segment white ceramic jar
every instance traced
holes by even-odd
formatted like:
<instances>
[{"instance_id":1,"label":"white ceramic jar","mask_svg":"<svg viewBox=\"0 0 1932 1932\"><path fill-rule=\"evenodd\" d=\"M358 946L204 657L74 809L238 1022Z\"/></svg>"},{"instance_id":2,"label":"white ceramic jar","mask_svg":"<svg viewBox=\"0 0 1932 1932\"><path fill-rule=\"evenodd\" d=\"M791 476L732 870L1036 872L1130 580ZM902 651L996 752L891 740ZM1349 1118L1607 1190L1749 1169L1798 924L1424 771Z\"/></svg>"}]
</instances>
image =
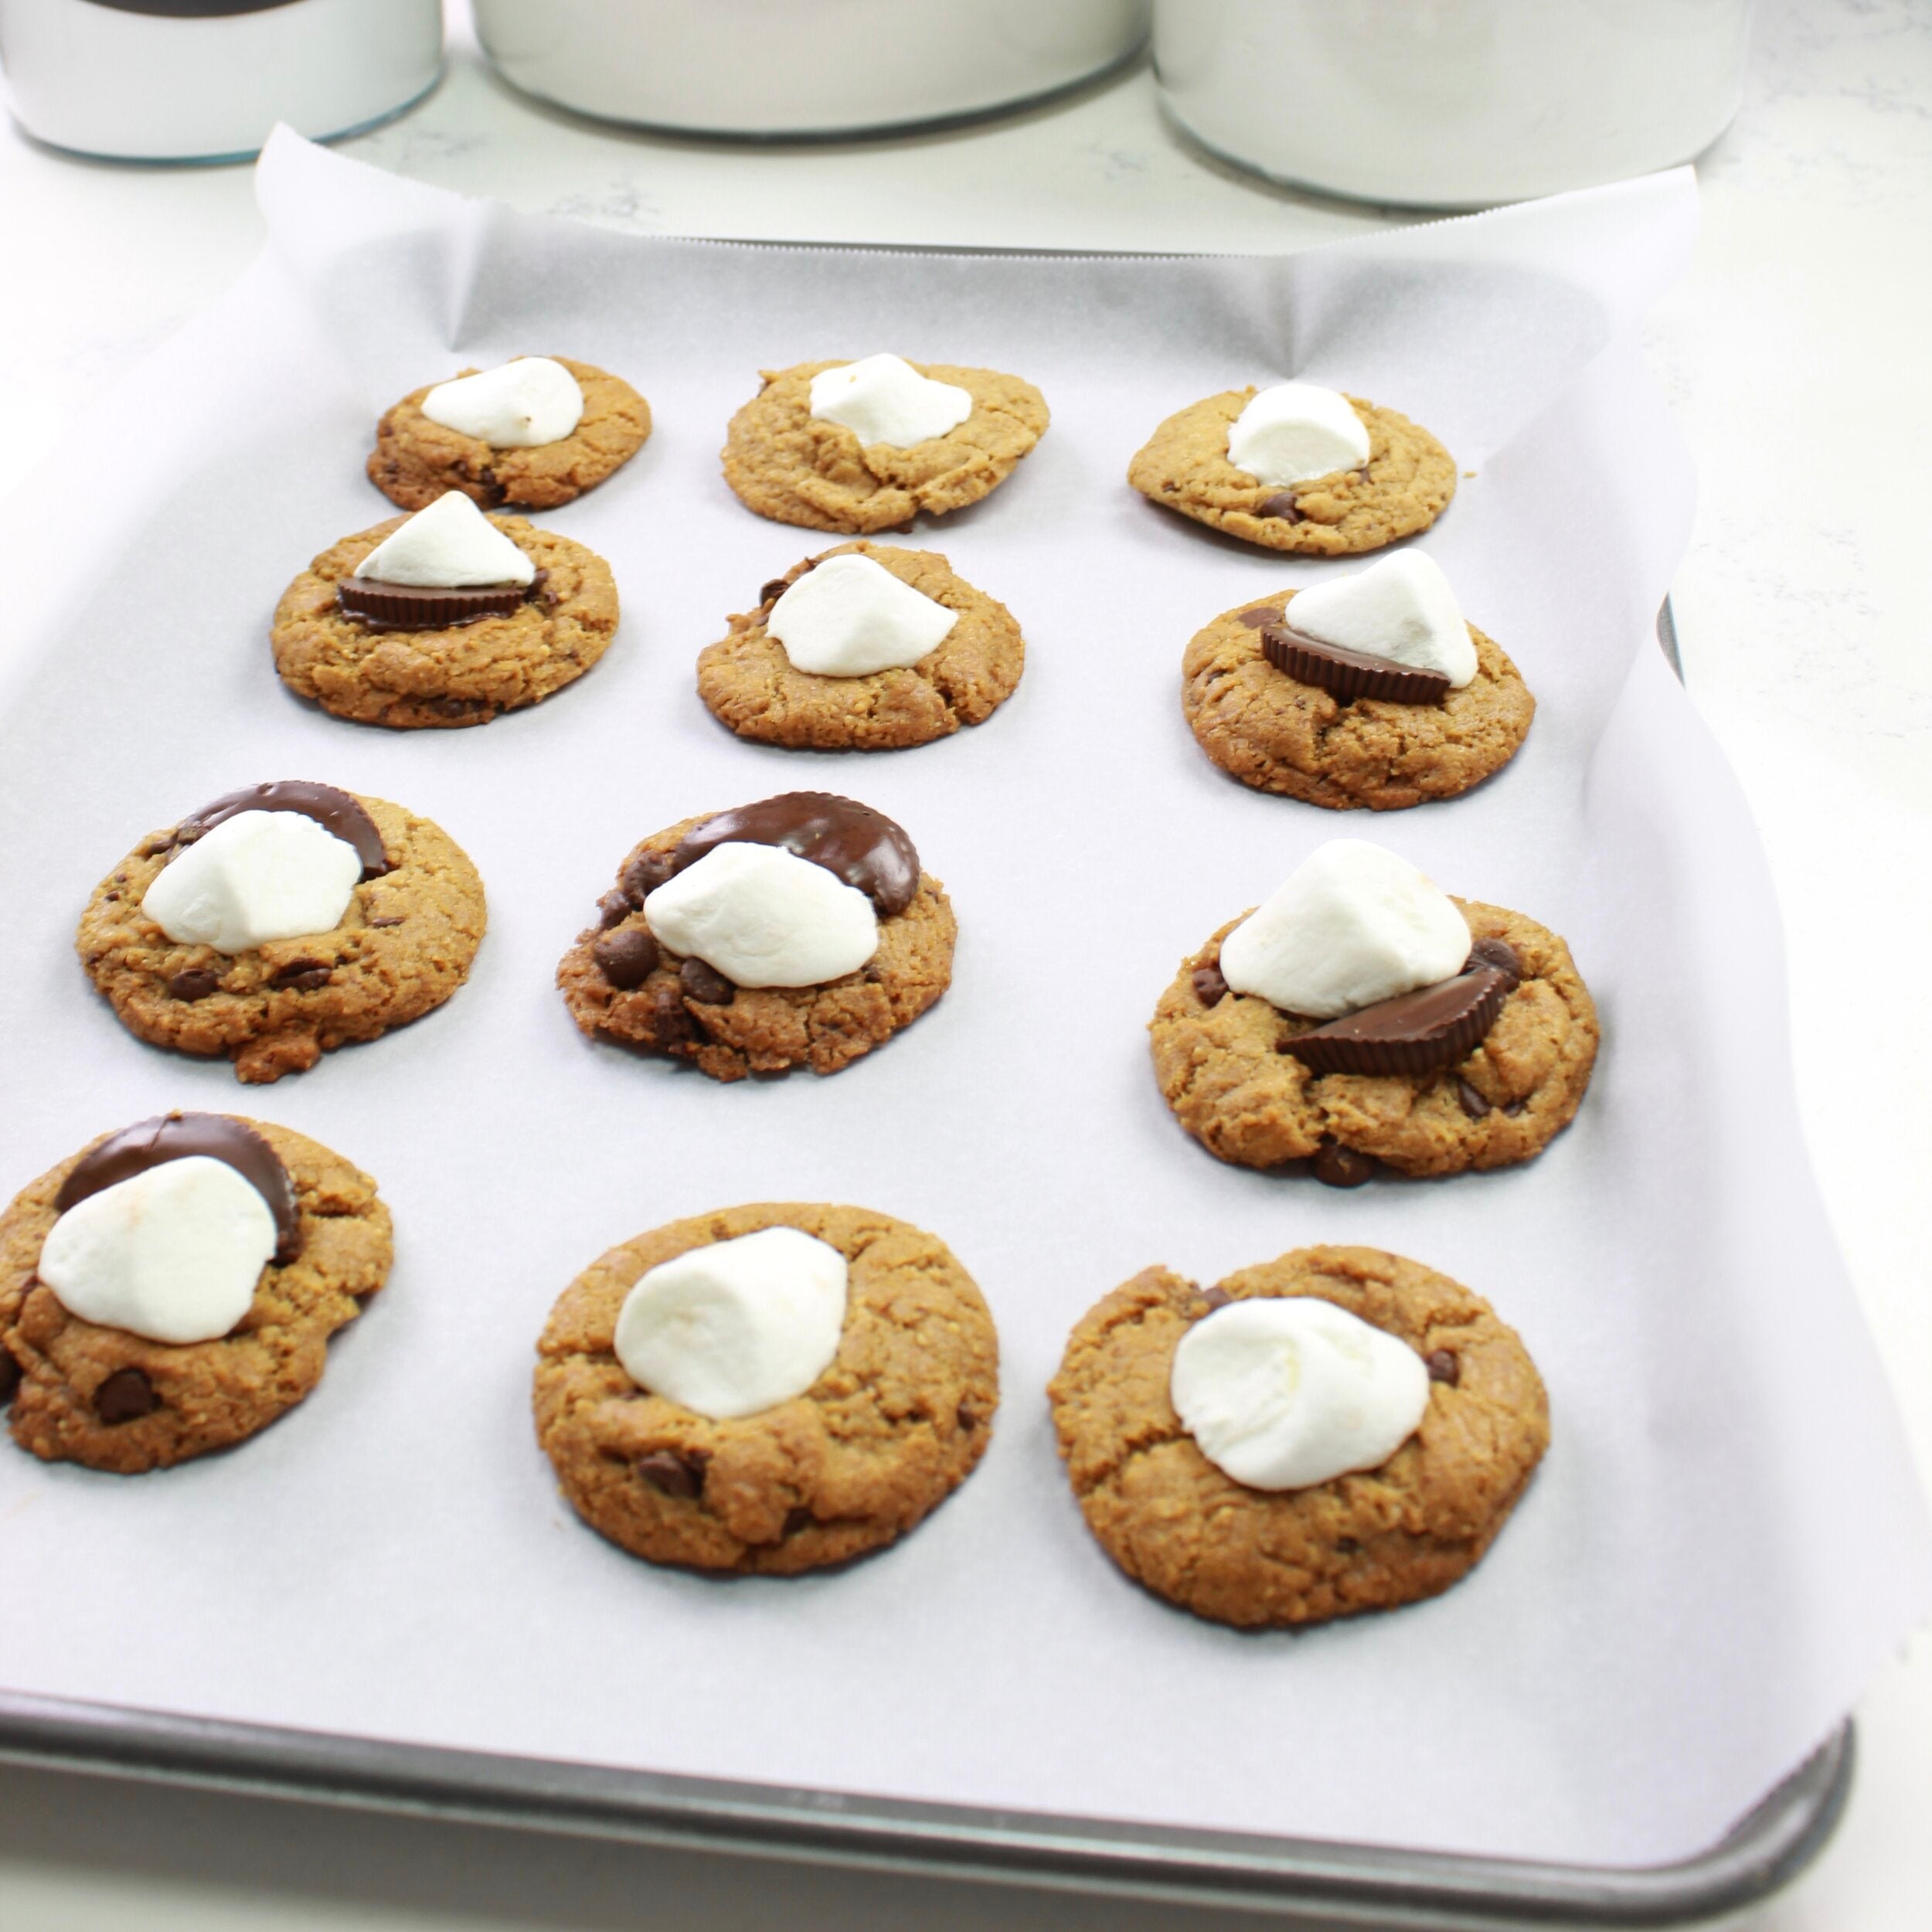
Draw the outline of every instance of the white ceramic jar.
<instances>
[{"instance_id":1,"label":"white ceramic jar","mask_svg":"<svg viewBox=\"0 0 1932 1932\"><path fill-rule=\"evenodd\" d=\"M993 111L1068 87L1125 59L1142 43L1148 28L1148 0L474 0L475 24L485 51L505 77L526 91L587 114L672 131L758 137L801 137L906 126Z\"/></svg>"},{"instance_id":2,"label":"white ceramic jar","mask_svg":"<svg viewBox=\"0 0 1932 1932\"><path fill-rule=\"evenodd\" d=\"M1216 153L1274 179L1353 198L1434 208L1484 206L1621 179L1687 161L1713 141L1735 115L1741 90L1750 0L1156 0L1154 55L1165 100L1181 124Z\"/></svg>"},{"instance_id":3,"label":"white ceramic jar","mask_svg":"<svg viewBox=\"0 0 1932 1932\"><path fill-rule=\"evenodd\" d=\"M100 157L167 161L239 158L257 151L278 119L316 139L354 131L398 111L433 86L440 71L443 31L440 0L0 0L0 56L13 114L31 134L53 145Z\"/></svg>"}]
</instances>

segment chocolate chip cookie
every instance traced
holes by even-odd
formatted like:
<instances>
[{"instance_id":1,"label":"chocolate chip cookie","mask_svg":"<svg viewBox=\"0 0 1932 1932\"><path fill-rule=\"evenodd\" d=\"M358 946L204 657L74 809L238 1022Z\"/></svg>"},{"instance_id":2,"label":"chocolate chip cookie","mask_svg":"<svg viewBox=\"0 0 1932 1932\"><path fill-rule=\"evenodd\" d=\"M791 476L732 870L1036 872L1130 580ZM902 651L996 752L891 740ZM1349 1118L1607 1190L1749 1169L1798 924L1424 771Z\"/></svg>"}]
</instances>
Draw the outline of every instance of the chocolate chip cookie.
<instances>
[{"instance_id":1,"label":"chocolate chip cookie","mask_svg":"<svg viewBox=\"0 0 1932 1932\"><path fill-rule=\"evenodd\" d=\"M1454 461L1436 438L1403 415L1357 397L1347 397L1369 435L1370 454L1366 464L1281 489L1265 484L1229 461L1229 431L1257 390L1252 386L1208 397L1165 419L1132 460L1128 481L1153 502L1250 543L1281 551L1319 556L1352 556L1379 549L1430 527L1451 499L1458 481Z\"/></svg>"},{"instance_id":2,"label":"chocolate chip cookie","mask_svg":"<svg viewBox=\"0 0 1932 1932\"><path fill-rule=\"evenodd\" d=\"M947 434L906 447L879 443L865 446L851 428L811 414L811 378L842 363L835 359L760 372L764 386L732 419L723 457L725 480L747 508L779 522L855 536L909 526L919 512L937 516L978 501L1002 482L1049 426L1049 411L1039 390L1020 378L987 369L934 364L911 364L920 376L968 390L974 406L966 419Z\"/></svg>"},{"instance_id":3,"label":"chocolate chip cookie","mask_svg":"<svg viewBox=\"0 0 1932 1932\"><path fill-rule=\"evenodd\" d=\"M949 985L957 924L943 886L922 870L905 833L881 814L828 794L791 794L747 808L689 818L643 839L624 859L614 887L598 902L598 916L559 963L556 981L572 1015L583 1033L644 1053L689 1060L709 1077L724 1082L807 1066L821 1075L838 1072L909 1025L939 999ZM826 983L803 987L740 988L699 958L677 957L654 937L648 920L648 895L710 850L723 832L781 845L825 863L873 898L879 918L877 950L865 967ZM876 869L850 863L851 843L829 850L814 842L814 826L840 807L862 817L900 861L883 880ZM766 807L790 807L787 825L767 821Z\"/></svg>"},{"instance_id":4,"label":"chocolate chip cookie","mask_svg":"<svg viewBox=\"0 0 1932 1932\"><path fill-rule=\"evenodd\" d=\"M26 1187L0 1216L0 1400L10 1393L13 1440L45 1461L75 1461L96 1469L128 1475L167 1466L243 1440L305 1397L323 1374L329 1336L355 1318L385 1281L392 1260L391 1218L372 1179L327 1148L285 1128L237 1117L217 1117L235 1121L267 1143L293 1184L294 1236L264 1269L249 1310L230 1333L211 1341L171 1345L72 1315L36 1274L43 1247L59 1215L57 1197L80 1162L112 1137L104 1136Z\"/></svg>"},{"instance_id":5,"label":"chocolate chip cookie","mask_svg":"<svg viewBox=\"0 0 1932 1932\"><path fill-rule=\"evenodd\" d=\"M274 786L235 794L142 840L96 888L80 921L76 944L86 971L131 1032L151 1044L203 1056L226 1056L243 1083L264 1083L313 1066L324 1053L354 1041L371 1040L442 1004L464 983L486 927L485 890L471 860L438 825L389 801L315 786ZM173 856L233 810L263 808L255 793L294 791L316 794L345 803L363 818L372 842L362 877L341 921L330 932L268 942L253 950L230 955L204 944L176 943L141 910L146 893Z\"/></svg>"},{"instance_id":6,"label":"chocolate chip cookie","mask_svg":"<svg viewBox=\"0 0 1932 1932\"><path fill-rule=\"evenodd\" d=\"M817 750L894 750L923 744L984 721L1015 689L1024 667L1025 645L1019 626L1005 607L954 573L943 554L860 542L841 546L803 561L764 586L755 611L730 617L728 636L703 650L698 660L698 694L712 713L737 736L753 741ZM912 588L958 614L953 628L935 648L913 665L854 676L821 675L797 669L765 625L783 591L825 559L852 553L863 553Z\"/></svg>"},{"instance_id":7,"label":"chocolate chip cookie","mask_svg":"<svg viewBox=\"0 0 1932 1932\"><path fill-rule=\"evenodd\" d=\"M1216 764L1248 786L1332 809L1396 810L1461 794L1492 774L1515 755L1532 722L1536 702L1509 657L1473 624L1468 627L1478 660L1475 679L1434 702L1404 702L1367 696L1346 699L1277 668L1264 654L1264 632L1282 620L1297 593L1289 588L1223 613L1192 638L1183 658L1182 708L1196 740Z\"/></svg>"},{"instance_id":8,"label":"chocolate chip cookie","mask_svg":"<svg viewBox=\"0 0 1932 1932\"><path fill-rule=\"evenodd\" d=\"M373 549L406 521L400 516L344 539L316 557L284 593L275 613L270 637L277 670L291 690L345 719L399 729L446 728L477 725L546 698L591 669L610 645L619 621L617 594L608 564L586 546L513 517L490 519L536 566L537 578L512 609L424 629L397 628L342 609L337 588Z\"/></svg>"},{"instance_id":9,"label":"chocolate chip cookie","mask_svg":"<svg viewBox=\"0 0 1932 1932\"><path fill-rule=\"evenodd\" d=\"M1185 962L1160 999L1150 1028L1155 1072L1163 1094L1182 1125L1220 1160L1260 1169L1307 1159L1317 1178L1342 1186L1369 1179L1379 1162L1406 1175L1438 1175L1515 1165L1537 1155L1573 1118L1589 1083L1600 1039L1595 1006L1562 938L1517 912L1458 900L1475 942L1500 939L1514 953L1519 977L1481 1042L1458 1063L1423 1073L1317 1073L1288 1050L1287 1042L1321 1022L1280 1011L1264 998L1230 991L1218 968L1220 944L1240 921L1231 920Z\"/></svg>"},{"instance_id":10,"label":"chocolate chip cookie","mask_svg":"<svg viewBox=\"0 0 1932 1932\"><path fill-rule=\"evenodd\" d=\"M652 418L646 400L626 382L590 364L553 357L576 380L583 395L583 412L573 432L557 441L530 447L495 447L482 440L432 420L421 408L434 384L425 385L395 404L379 420L375 448L365 466L371 481L405 510L421 510L451 488L460 491L486 510L509 505L543 509L566 504L606 479L639 450L650 434ZM478 373L466 367L456 377Z\"/></svg>"},{"instance_id":11,"label":"chocolate chip cookie","mask_svg":"<svg viewBox=\"0 0 1932 1932\"><path fill-rule=\"evenodd\" d=\"M1549 1440L1544 1385L1520 1339L1478 1295L1422 1264L1371 1247L1317 1247L1236 1272L1206 1291L1165 1267L1149 1267L1103 1298L1075 1327L1049 1395L1061 1454L1087 1527L1119 1567L1155 1593L1207 1619L1242 1627L1292 1626L1407 1603L1444 1592L1481 1560L1523 1492ZM1234 1299L1317 1295L1409 1345L1426 1359L1430 1395L1418 1428L1382 1466L1299 1489L1264 1492L1235 1481L1206 1457L1182 1427L1168 1393L1175 1349L1192 1324Z\"/></svg>"},{"instance_id":12,"label":"chocolate chip cookie","mask_svg":"<svg viewBox=\"0 0 1932 1932\"><path fill-rule=\"evenodd\" d=\"M854 1206L761 1203L676 1221L612 1249L580 1274L556 1303L539 1342L533 1393L537 1434L570 1504L590 1525L622 1548L652 1561L713 1570L790 1574L844 1561L890 1543L923 1518L971 1472L986 1447L998 1397L997 1333L981 1291L942 1241L899 1219ZM715 1421L638 1387L617 1361L613 1340L624 1298L645 1271L696 1247L777 1226L794 1227L837 1249L849 1263L847 1315L835 1358L807 1393L753 1416Z\"/></svg>"}]
</instances>

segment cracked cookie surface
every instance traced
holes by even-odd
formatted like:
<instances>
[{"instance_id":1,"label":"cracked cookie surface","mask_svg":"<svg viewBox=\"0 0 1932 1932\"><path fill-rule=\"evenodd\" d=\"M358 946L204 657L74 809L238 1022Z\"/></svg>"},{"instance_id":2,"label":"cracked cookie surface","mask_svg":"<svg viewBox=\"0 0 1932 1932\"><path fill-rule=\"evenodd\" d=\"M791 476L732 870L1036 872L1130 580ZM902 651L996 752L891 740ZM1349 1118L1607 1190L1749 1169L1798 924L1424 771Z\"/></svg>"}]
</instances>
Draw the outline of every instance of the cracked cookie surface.
<instances>
[{"instance_id":1,"label":"cracked cookie surface","mask_svg":"<svg viewBox=\"0 0 1932 1932\"><path fill-rule=\"evenodd\" d=\"M445 1002L464 981L487 926L483 884L468 856L438 825L386 800L358 798L380 834L391 870L358 884L341 921L329 932L279 940L232 956L203 944L176 943L141 910L142 900L169 859L175 827L151 835L98 884L80 922L76 947L89 976L130 1031L151 1044L202 1056L228 1056L243 1083L262 1083L314 1066L324 1053L352 1042L371 1040Z\"/></svg>"},{"instance_id":2,"label":"cracked cookie surface","mask_svg":"<svg viewBox=\"0 0 1932 1932\"><path fill-rule=\"evenodd\" d=\"M270 638L277 671L291 691L348 720L402 730L475 726L551 696L592 668L610 645L619 621L617 590L607 563L583 546L512 516L489 518L546 575L515 612L429 631L375 628L340 611L335 587L406 519L395 518L342 539L317 556L284 591L274 614Z\"/></svg>"},{"instance_id":3,"label":"cracked cookie surface","mask_svg":"<svg viewBox=\"0 0 1932 1932\"><path fill-rule=\"evenodd\" d=\"M451 488L461 492L486 510L505 505L544 509L567 503L605 479L636 453L649 436L652 417L646 400L630 384L593 365L553 357L576 379L584 396L583 413L571 435L550 444L525 448L502 448L430 420L421 406L435 383L425 385L393 406L379 420L375 449L366 461L366 474L380 491L405 510L421 510ZM467 366L447 381L478 372Z\"/></svg>"},{"instance_id":4,"label":"cracked cookie surface","mask_svg":"<svg viewBox=\"0 0 1932 1932\"><path fill-rule=\"evenodd\" d=\"M1482 1042L1460 1063L1422 1075L1316 1074L1285 1049L1287 1039L1321 1022L1284 1013L1260 996L1216 989L1220 944L1240 921L1232 920L1185 961L1160 999L1149 1030L1160 1090L1182 1127L1222 1161L1263 1169L1317 1156L1328 1146L1352 1150L1411 1176L1437 1175L1515 1165L1536 1155L1574 1117L1589 1083L1600 1039L1595 1006L1562 938L1519 913L1458 899L1473 939L1502 938L1515 951L1522 975ZM1196 972L1216 968L1204 996Z\"/></svg>"},{"instance_id":5,"label":"cracked cookie surface","mask_svg":"<svg viewBox=\"0 0 1932 1932\"><path fill-rule=\"evenodd\" d=\"M729 634L699 654L697 678L699 696L713 715L738 737L794 748L874 750L911 748L983 722L1015 689L1024 668L1025 645L1018 624L1004 606L954 573L946 557L937 553L860 542L839 546L803 561L769 584L757 611L730 617ZM825 676L797 669L764 627L778 596L819 562L851 552L866 555L908 586L958 614L953 628L934 649L913 665L857 676Z\"/></svg>"},{"instance_id":6,"label":"cracked cookie surface","mask_svg":"<svg viewBox=\"0 0 1932 1932\"><path fill-rule=\"evenodd\" d=\"M568 1501L590 1526L624 1549L652 1561L714 1570L788 1574L842 1562L890 1543L923 1518L971 1471L985 1449L998 1398L997 1335L980 1290L941 1240L893 1217L851 1206L779 1203L740 1206L675 1222L611 1249L571 1283L553 1308L539 1342L532 1396L537 1434ZM838 1249L849 1264L848 1308L836 1356L808 1391L753 1416L717 1421L638 1387L615 1357L613 1337L624 1297L646 1270L695 1248L776 1226L794 1227Z\"/></svg>"},{"instance_id":7,"label":"cracked cookie surface","mask_svg":"<svg viewBox=\"0 0 1932 1932\"><path fill-rule=\"evenodd\" d=\"M921 376L968 389L974 401L970 416L947 434L908 447L862 444L853 430L810 414L811 379L825 369L845 366L843 358L761 372L764 387L732 417L723 458L726 481L749 509L775 521L855 536L907 526L920 512L937 516L980 500L1004 481L1048 427L1049 410L1039 389L1024 379L992 370L937 364L910 364Z\"/></svg>"},{"instance_id":8,"label":"cracked cookie surface","mask_svg":"<svg viewBox=\"0 0 1932 1932\"><path fill-rule=\"evenodd\" d=\"M1132 460L1128 474L1130 483L1151 501L1251 543L1283 552L1325 556L1355 555L1374 550L1429 528L1453 497L1458 481L1454 462L1436 437L1396 411L1347 396L1369 437L1370 453L1365 471L1345 470L1282 489L1236 467L1228 460L1229 430L1257 390L1252 386L1205 398L1165 420ZM1264 509L1291 498L1291 514L1264 514Z\"/></svg>"},{"instance_id":9,"label":"cracked cookie surface","mask_svg":"<svg viewBox=\"0 0 1932 1932\"><path fill-rule=\"evenodd\" d=\"M235 1116L272 1146L293 1182L302 1247L293 1261L265 1267L250 1308L230 1333L209 1341L172 1345L87 1321L69 1311L36 1274L63 1182L89 1148L83 1148L22 1189L0 1217L0 1373L18 1376L9 1419L14 1440L44 1461L73 1461L111 1473L133 1474L170 1465L243 1440L304 1399L322 1376L329 1336L354 1318L386 1279L392 1258L391 1219L372 1179L331 1150L289 1128ZM96 1406L111 1379L121 1394L120 1409L147 1409L117 1421L104 1420Z\"/></svg>"},{"instance_id":10,"label":"cracked cookie surface","mask_svg":"<svg viewBox=\"0 0 1932 1932\"><path fill-rule=\"evenodd\" d=\"M1447 1590L1481 1559L1524 1491L1549 1440L1548 1402L1542 1380L1520 1339L1481 1298L1437 1271L1390 1253L1359 1247L1314 1247L1235 1272L1206 1292L1165 1267L1149 1267L1104 1298L1077 1324L1048 1393L1061 1454L1087 1527L1119 1567L1156 1594L1206 1618L1241 1627L1291 1626L1409 1603ZM1430 1400L1417 1429L1380 1467L1294 1491L1248 1488L1212 1463L1182 1427L1168 1393L1175 1349L1191 1325L1232 1299L1316 1295L1405 1342L1430 1362Z\"/></svg>"},{"instance_id":11,"label":"cracked cookie surface","mask_svg":"<svg viewBox=\"0 0 1932 1932\"><path fill-rule=\"evenodd\" d=\"M1332 809L1394 810L1461 794L1507 764L1523 743L1534 716L1536 702L1512 662L1493 641L1471 624L1478 668L1473 681L1435 703L1405 703L1367 697L1344 701L1327 689L1299 681L1267 660L1262 628L1288 612L1296 592L1288 588L1222 613L1191 639L1183 658L1182 709L1196 740L1214 764L1250 787Z\"/></svg>"}]
</instances>

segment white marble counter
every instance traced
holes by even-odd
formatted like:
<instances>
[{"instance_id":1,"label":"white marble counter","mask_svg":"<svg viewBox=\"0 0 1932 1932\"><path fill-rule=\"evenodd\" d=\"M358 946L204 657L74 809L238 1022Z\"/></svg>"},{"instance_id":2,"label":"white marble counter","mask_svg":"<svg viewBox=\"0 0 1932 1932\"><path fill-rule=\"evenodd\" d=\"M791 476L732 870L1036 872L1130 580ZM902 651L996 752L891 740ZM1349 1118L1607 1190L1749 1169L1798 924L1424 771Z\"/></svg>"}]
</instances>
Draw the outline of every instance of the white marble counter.
<instances>
[{"instance_id":1,"label":"white marble counter","mask_svg":"<svg viewBox=\"0 0 1932 1932\"><path fill-rule=\"evenodd\" d=\"M1706 222L1696 270L1653 318L1649 348L1701 465L1699 527L1675 590L1689 685L1739 770L1761 824L1787 917L1800 1094L1821 1183L1927 1477L1932 1479L1932 1039L1849 1039L1873 964L1932 957L1932 365L1922 341L1932 279L1932 17L1923 0L1763 0L1744 114L1700 165ZM541 109L496 83L468 47L460 3L450 77L411 113L346 150L406 175L634 231L1036 247L1287 250L1385 223L1376 213L1270 189L1207 161L1163 126L1143 70L1053 107L949 134L782 151L631 136ZM151 1929L602 1927L679 1919L697 1927L767 1924L876 1926L1179 1928L1187 1916L549 1840L0 1770L0 1924L34 1932L136 1920ZM22 479L88 399L240 274L260 236L246 169L143 169L77 162L35 147L9 124L0 130L0 490ZM1932 1898L1932 1638L1923 1634L1862 1706L1859 1784L1838 1839L1798 1887L1748 1920L1751 1932L1921 1932Z\"/></svg>"}]
</instances>

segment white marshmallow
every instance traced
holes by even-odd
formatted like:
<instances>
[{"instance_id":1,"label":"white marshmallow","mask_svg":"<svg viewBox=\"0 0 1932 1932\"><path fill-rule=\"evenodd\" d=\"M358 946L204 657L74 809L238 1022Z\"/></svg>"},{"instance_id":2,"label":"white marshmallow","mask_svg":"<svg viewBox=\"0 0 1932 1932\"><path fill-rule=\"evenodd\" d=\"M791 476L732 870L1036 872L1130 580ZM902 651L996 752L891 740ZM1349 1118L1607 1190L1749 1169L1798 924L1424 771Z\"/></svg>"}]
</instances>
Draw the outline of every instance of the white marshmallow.
<instances>
[{"instance_id":1,"label":"white marshmallow","mask_svg":"<svg viewBox=\"0 0 1932 1932\"><path fill-rule=\"evenodd\" d=\"M955 627L958 614L908 585L869 556L855 553L829 558L796 580L779 597L766 623L768 633L779 641L791 665L801 671L824 675L855 676L913 665L930 652Z\"/></svg>"},{"instance_id":2,"label":"white marshmallow","mask_svg":"<svg viewBox=\"0 0 1932 1932\"><path fill-rule=\"evenodd\" d=\"M1324 844L1223 942L1219 969L1233 991L1259 995L1285 1012L1324 1020L1454 977L1465 965L1472 945L1469 927L1454 903L1409 862L1366 840L1340 839Z\"/></svg>"},{"instance_id":3,"label":"white marshmallow","mask_svg":"<svg viewBox=\"0 0 1932 1932\"><path fill-rule=\"evenodd\" d=\"M823 867L775 846L736 842L720 845L650 893L645 911L649 930L672 953L699 957L743 988L818 985L855 971L871 958L878 945L877 919L871 899Z\"/></svg>"},{"instance_id":4,"label":"white marshmallow","mask_svg":"<svg viewBox=\"0 0 1932 1932\"><path fill-rule=\"evenodd\" d=\"M838 1250L796 1229L779 1226L695 1249L645 1272L626 1297L615 1327L614 1349L624 1369L641 1387L716 1420L753 1415L801 1394L812 1386L836 1355L846 1311L849 1264Z\"/></svg>"},{"instance_id":5,"label":"white marshmallow","mask_svg":"<svg viewBox=\"0 0 1932 1932\"><path fill-rule=\"evenodd\" d=\"M278 1245L274 1214L260 1192L233 1167L209 1155L192 1155L145 1170L82 1200L58 1218L44 1243L37 1271L65 1307L83 1319L163 1342L180 1344L211 1339L228 1333L249 1309L260 1274Z\"/></svg>"},{"instance_id":6,"label":"white marshmallow","mask_svg":"<svg viewBox=\"0 0 1932 1932\"><path fill-rule=\"evenodd\" d=\"M906 448L947 434L971 415L974 400L967 389L926 378L896 355L882 353L818 372L810 384L810 414L852 428L863 447L881 444Z\"/></svg>"},{"instance_id":7,"label":"white marshmallow","mask_svg":"<svg viewBox=\"0 0 1932 1932\"><path fill-rule=\"evenodd\" d=\"M1378 1468L1417 1430L1430 1399L1427 1367L1413 1348L1332 1303L1313 1296L1238 1299L1191 1326L1175 1350L1169 1389L1175 1411L1205 1455L1238 1483L1268 1492L1308 1488L1349 1472Z\"/></svg>"},{"instance_id":8,"label":"white marshmallow","mask_svg":"<svg viewBox=\"0 0 1932 1932\"><path fill-rule=\"evenodd\" d=\"M362 876L363 859L354 847L301 813L248 810L223 821L177 854L148 888L140 909L175 943L207 944L226 954L246 952L267 941L327 933L338 925Z\"/></svg>"},{"instance_id":9,"label":"white marshmallow","mask_svg":"<svg viewBox=\"0 0 1932 1932\"><path fill-rule=\"evenodd\" d=\"M1371 444L1366 427L1346 397L1335 391L1308 383L1289 382L1261 389L1250 399L1230 428L1228 451L1230 463L1272 488L1285 487L1356 467L1369 459Z\"/></svg>"},{"instance_id":10,"label":"white marshmallow","mask_svg":"<svg viewBox=\"0 0 1932 1932\"><path fill-rule=\"evenodd\" d=\"M422 402L423 413L433 421L502 448L535 447L561 440L574 432L584 410L582 389L568 369L549 358L527 357L433 386Z\"/></svg>"},{"instance_id":11,"label":"white marshmallow","mask_svg":"<svg viewBox=\"0 0 1932 1932\"><path fill-rule=\"evenodd\" d=\"M529 585L536 568L529 556L461 492L450 491L407 519L356 566L355 577L418 587L447 588L503 584Z\"/></svg>"},{"instance_id":12,"label":"white marshmallow","mask_svg":"<svg viewBox=\"0 0 1932 1932\"><path fill-rule=\"evenodd\" d=\"M1413 550L1399 552L1366 568L1298 592L1287 608L1289 626L1325 643L1447 675L1452 689L1465 687L1476 675L1478 658L1468 624L1442 570L1428 556Z\"/></svg>"}]
</instances>

